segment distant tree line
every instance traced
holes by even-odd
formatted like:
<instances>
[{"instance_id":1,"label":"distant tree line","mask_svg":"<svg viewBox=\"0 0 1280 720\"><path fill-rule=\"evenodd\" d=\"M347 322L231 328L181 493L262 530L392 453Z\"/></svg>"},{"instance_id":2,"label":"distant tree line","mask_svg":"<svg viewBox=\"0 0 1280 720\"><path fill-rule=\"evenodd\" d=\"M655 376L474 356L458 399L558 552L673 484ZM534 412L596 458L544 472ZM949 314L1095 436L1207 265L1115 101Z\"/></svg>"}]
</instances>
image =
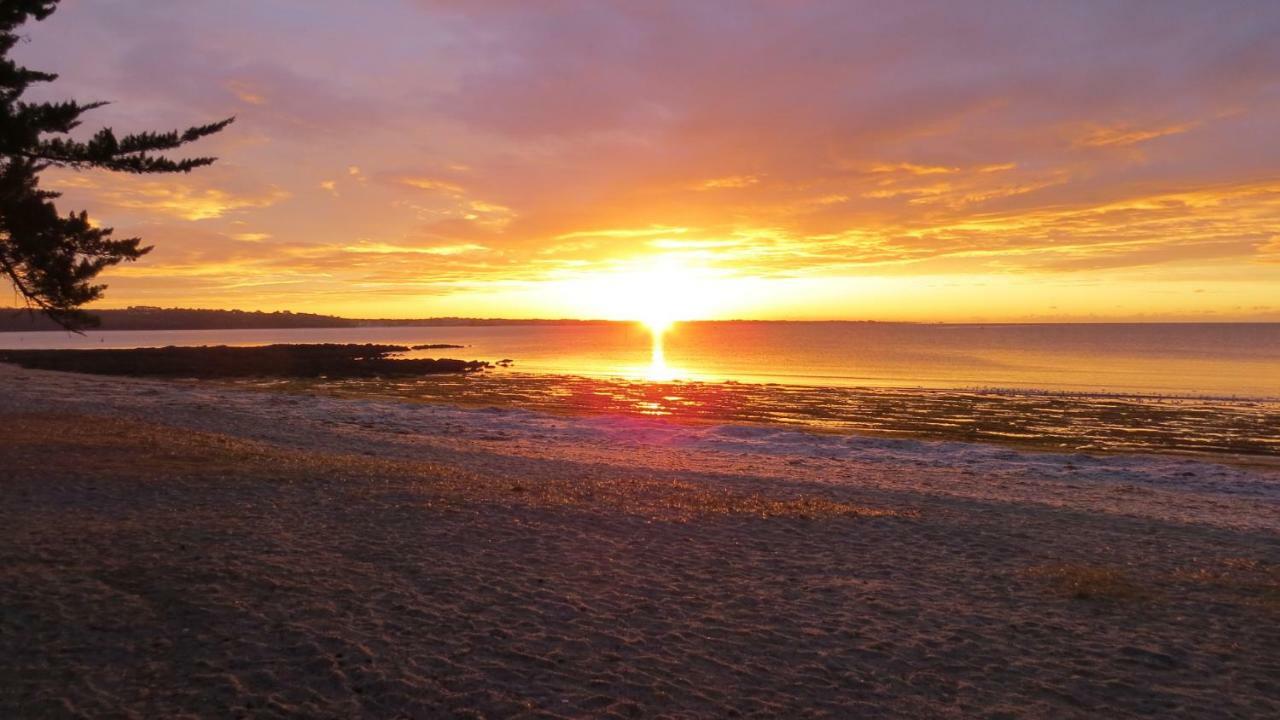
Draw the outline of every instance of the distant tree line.
<instances>
[{"instance_id":1,"label":"distant tree line","mask_svg":"<svg viewBox=\"0 0 1280 720\"><path fill-rule=\"evenodd\" d=\"M224 329L314 328L353 327L359 325L357 321L318 314L283 312L249 312L237 310L217 310L145 307L93 311L100 321L99 330L157 330ZM22 309L0 310L0 332L51 330L61 329L61 324L44 314L34 314Z\"/></svg>"},{"instance_id":2,"label":"distant tree line","mask_svg":"<svg viewBox=\"0 0 1280 720\"><path fill-rule=\"evenodd\" d=\"M94 314L100 321L99 330L188 330L211 329L257 329L463 326L598 324L608 321L483 319L453 317L414 319L353 319L327 315L284 311L273 312L152 307L148 306L136 306L123 309L95 310ZM62 329L62 324L44 314L34 314L22 308L0 308L0 332L18 332Z\"/></svg>"}]
</instances>

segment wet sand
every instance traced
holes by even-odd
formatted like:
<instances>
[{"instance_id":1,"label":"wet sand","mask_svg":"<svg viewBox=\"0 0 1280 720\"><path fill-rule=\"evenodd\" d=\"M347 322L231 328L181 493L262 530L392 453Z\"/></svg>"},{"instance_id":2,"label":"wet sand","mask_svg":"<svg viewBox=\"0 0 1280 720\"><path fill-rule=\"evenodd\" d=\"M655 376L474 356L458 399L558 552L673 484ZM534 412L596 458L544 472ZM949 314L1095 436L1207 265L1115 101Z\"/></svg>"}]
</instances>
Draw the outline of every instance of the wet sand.
<instances>
[{"instance_id":1,"label":"wet sand","mask_svg":"<svg viewBox=\"0 0 1280 720\"><path fill-rule=\"evenodd\" d=\"M1069 451L1235 455L1280 465L1280 399L1093 393L1067 393L1022 389L966 389L879 387L819 387L728 382L650 381L620 378L571 376L498 371L452 377L406 378L251 379L234 382L269 389L352 398L413 399L481 407L513 407L567 415L614 415L685 422L786 425L813 431L966 442L980 442L1063 452Z\"/></svg>"},{"instance_id":2,"label":"wet sand","mask_svg":"<svg viewBox=\"0 0 1280 720\"><path fill-rule=\"evenodd\" d=\"M283 395L194 384L68 375L0 366L0 415L8 432L0 458L0 717L1124 717L1128 716L1275 717L1280 704L1280 481L1272 470L1163 458L1036 454L978 445L822 438L730 427L687 431L625 418L570 419L507 411L464 411L433 405Z\"/></svg>"}]
</instances>

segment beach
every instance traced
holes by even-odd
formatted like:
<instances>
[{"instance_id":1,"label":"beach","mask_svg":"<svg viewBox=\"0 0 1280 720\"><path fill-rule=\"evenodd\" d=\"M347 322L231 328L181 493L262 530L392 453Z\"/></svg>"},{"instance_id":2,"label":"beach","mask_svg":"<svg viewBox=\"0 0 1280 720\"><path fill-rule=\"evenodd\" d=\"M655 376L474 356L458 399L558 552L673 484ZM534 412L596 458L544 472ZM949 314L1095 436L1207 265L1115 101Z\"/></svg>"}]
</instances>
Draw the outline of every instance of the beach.
<instances>
[{"instance_id":1,"label":"beach","mask_svg":"<svg viewBox=\"0 0 1280 720\"><path fill-rule=\"evenodd\" d=\"M1046 452L1003 445L824 433L757 424L680 423L619 415L572 416L519 409L277 392L209 383L88 376L0 366L0 411L10 436L0 449L4 489L0 506L0 717L1130 717L1275 717L1280 703L1280 475L1271 464L1196 456Z\"/></svg>"},{"instance_id":2,"label":"beach","mask_svg":"<svg viewBox=\"0 0 1280 720\"><path fill-rule=\"evenodd\" d=\"M639 720L1280 718L1280 143L1280 2L1194 3L684 2L145 2L141 0L0 0L0 288L0 577L0 719Z\"/></svg>"}]
</instances>

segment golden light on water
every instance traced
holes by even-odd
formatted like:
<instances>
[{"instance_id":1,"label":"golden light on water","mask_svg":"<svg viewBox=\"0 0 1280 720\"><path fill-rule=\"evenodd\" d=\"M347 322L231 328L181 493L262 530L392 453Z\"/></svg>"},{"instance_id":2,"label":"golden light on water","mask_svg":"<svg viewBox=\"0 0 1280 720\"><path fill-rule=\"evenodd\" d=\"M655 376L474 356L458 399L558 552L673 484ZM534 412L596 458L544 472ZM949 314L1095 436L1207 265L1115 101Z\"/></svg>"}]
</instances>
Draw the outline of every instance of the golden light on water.
<instances>
[{"instance_id":1,"label":"golden light on water","mask_svg":"<svg viewBox=\"0 0 1280 720\"><path fill-rule=\"evenodd\" d=\"M665 354L665 345L664 341L666 333L671 329L673 323L654 323L646 322L652 337L651 362L645 374L645 379L657 382L668 382L674 380L677 376L677 372L667 364Z\"/></svg>"}]
</instances>

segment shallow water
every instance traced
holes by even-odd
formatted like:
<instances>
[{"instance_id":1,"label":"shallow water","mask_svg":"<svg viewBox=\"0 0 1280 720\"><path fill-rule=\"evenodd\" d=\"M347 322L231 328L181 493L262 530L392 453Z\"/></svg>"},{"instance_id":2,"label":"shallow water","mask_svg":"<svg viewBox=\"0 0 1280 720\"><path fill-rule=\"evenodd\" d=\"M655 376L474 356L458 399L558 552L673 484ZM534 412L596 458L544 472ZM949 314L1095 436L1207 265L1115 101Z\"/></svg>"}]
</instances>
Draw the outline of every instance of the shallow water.
<instances>
[{"instance_id":1,"label":"shallow water","mask_svg":"<svg viewBox=\"0 0 1280 720\"><path fill-rule=\"evenodd\" d=\"M404 399L474 406L512 407L567 415L603 415L661 419L682 423L751 424L778 425L807 430L963 441L998 442L1064 451L1098 451L1200 453L1280 457L1280 401L1097 395L1069 395L1017 390L987 391L908 388L815 387L792 385L674 381L670 382L514 373L487 373L470 376L442 376L418 379L366 379L299 381L246 381L238 384L270 389L361 398Z\"/></svg>"}]
</instances>

